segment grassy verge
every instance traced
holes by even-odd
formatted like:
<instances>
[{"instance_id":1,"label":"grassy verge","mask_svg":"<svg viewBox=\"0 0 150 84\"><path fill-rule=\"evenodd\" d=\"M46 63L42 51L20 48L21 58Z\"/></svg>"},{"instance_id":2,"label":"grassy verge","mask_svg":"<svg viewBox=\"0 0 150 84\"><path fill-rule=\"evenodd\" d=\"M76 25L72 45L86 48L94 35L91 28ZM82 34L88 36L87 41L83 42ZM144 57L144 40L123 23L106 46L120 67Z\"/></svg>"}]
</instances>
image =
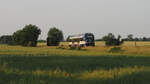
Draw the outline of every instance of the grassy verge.
<instances>
[{"instance_id":1,"label":"grassy verge","mask_svg":"<svg viewBox=\"0 0 150 84\"><path fill-rule=\"evenodd\" d=\"M0 61L0 72L1 74L0 79L0 83L3 84L98 84L127 84L149 84L150 82L150 57L138 56L139 57L129 56L79 56L31 56L1 56Z\"/></svg>"}]
</instances>

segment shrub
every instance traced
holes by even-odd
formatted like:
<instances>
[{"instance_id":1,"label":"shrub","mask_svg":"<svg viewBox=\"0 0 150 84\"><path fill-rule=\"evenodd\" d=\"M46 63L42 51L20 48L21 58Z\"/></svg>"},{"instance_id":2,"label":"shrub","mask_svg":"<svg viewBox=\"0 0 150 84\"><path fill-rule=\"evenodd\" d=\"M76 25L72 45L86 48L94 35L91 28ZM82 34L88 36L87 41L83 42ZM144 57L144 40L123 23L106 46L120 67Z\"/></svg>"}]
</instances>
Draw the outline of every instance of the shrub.
<instances>
[{"instance_id":1,"label":"shrub","mask_svg":"<svg viewBox=\"0 0 150 84\"><path fill-rule=\"evenodd\" d=\"M121 47L114 47L110 49L109 52L112 53L117 53L121 51L122 51Z\"/></svg>"},{"instance_id":2,"label":"shrub","mask_svg":"<svg viewBox=\"0 0 150 84\"><path fill-rule=\"evenodd\" d=\"M119 34L118 38L114 38L116 37L111 33L107 34L109 35L103 37L102 39L107 42L104 43L108 46L117 46L122 44L124 42L122 41L121 40L121 36Z\"/></svg>"},{"instance_id":3,"label":"shrub","mask_svg":"<svg viewBox=\"0 0 150 84\"><path fill-rule=\"evenodd\" d=\"M69 49L72 50L76 50L77 47L75 46L70 46Z\"/></svg>"},{"instance_id":4,"label":"shrub","mask_svg":"<svg viewBox=\"0 0 150 84\"><path fill-rule=\"evenodd\" d=\"M110 39L106 40L106 45L109 46L118 46L122 44L124 42L119 40L119 39Z\"/></svg>"},{"instance_id":5,"label":"shrub","mask_svg":"<svg viewBox=\"0 0 150 84\"><path fill-rule=\"evenodd\" d=\"M63 41L63 35L62 31L54 27L55 28L51 28L48 33L47 42L47 46L58 46L60 41Z\"/></svg>"},{"instance_id":6,"label":"shrub","mask_svg":"<svg viewBox=\"0 0 150 84\"><path fill-rule=\"evenodd\" d=\"M4 35L0 37L0 44L12 44L13 43L13 39L11 35Z\"/></svg>"}]
</instances>

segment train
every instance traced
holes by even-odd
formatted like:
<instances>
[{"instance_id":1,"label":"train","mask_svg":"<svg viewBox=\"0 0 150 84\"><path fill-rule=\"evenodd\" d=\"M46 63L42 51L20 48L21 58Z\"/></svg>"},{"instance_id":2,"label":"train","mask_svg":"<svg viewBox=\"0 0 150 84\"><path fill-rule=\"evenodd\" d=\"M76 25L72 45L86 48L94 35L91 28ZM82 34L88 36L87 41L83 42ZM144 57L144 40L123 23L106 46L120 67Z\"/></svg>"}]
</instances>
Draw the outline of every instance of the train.
<instances>
[{"instance_id":1,"label":"train","mask_svg":"<svg viewBox=\"0 0 150 84\"><path fill-rule=\"evenodd\" d=\"M82 47L87 46L95 46L95 37L93 33L87 33L83 34L73 35L69 36L69 44L70 48L72 46L78 46Z\"/></svg>"}]
</instances>

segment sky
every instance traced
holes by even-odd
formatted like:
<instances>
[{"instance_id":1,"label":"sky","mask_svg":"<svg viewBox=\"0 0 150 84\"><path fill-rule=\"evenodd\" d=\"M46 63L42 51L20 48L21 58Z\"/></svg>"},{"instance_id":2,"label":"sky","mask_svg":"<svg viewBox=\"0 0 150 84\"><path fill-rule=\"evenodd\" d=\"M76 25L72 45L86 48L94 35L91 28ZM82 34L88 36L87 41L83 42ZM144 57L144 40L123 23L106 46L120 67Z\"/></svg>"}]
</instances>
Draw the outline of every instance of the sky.
<instances>
[{"instance_id":1,"label":"sky","mask_svg":"<svg viewBox=\"0 0 150 84\"><path fill-rule=\"evenodd\" d=\"M42 34L40 35L39 39L46 39L48 30L52 27L56 27L63 31L65 38L69 35L80 34L88 32L95 33L93 34L97 37L95 38L100 38L105 35L111 32L115 34L115 35L119 35L119 34L125 37L129 34L133 34L135 38L136 37L150 37L150 0L0 0L0 36L3 35L8 35L12 34L17 30L22 29L25 25L29 24L33 24L36 25L42 30Z\"/></svg>"}]
</instances>

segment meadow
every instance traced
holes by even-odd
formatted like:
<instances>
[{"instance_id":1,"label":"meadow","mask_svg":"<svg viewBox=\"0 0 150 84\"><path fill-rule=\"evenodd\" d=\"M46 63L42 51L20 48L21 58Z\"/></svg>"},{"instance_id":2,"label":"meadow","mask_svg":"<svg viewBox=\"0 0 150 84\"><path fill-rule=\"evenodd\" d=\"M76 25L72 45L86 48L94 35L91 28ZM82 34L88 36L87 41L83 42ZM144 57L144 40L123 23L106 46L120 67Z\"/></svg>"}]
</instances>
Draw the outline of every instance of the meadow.
<instances>
[{"instance_id":1,"label":"meadow","mask_svg":"<svg viewBox=\"0 0 150 84\"><path fill-rule=\"evenodd\" d=\"M114 46L108 47L106 47L104 42L96 42L96 47L87 47L80 50L71 50L70 51L68 47L66 47L68 43L63 41L60 45L64 44L65 48L66 49L60 49L56 47L48 47L43 43L39 43L37 47L28 47L16 46L0 45L0 84L150 84L150 42L138 42L136 43L136 47L134 42L126 42L122 45L119 47L121 47L121 51L112 53L108 51Z\"/></svg>"}]
</instances>

